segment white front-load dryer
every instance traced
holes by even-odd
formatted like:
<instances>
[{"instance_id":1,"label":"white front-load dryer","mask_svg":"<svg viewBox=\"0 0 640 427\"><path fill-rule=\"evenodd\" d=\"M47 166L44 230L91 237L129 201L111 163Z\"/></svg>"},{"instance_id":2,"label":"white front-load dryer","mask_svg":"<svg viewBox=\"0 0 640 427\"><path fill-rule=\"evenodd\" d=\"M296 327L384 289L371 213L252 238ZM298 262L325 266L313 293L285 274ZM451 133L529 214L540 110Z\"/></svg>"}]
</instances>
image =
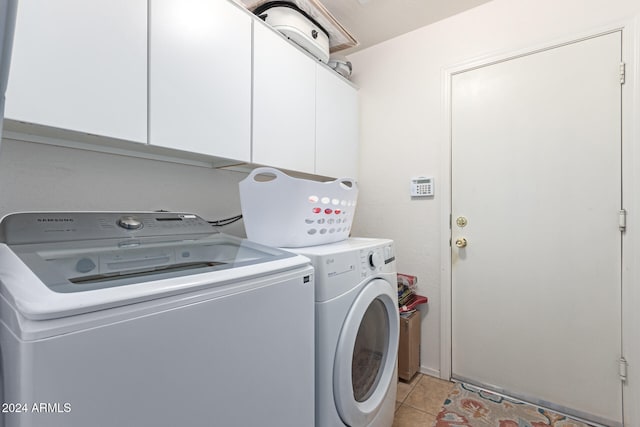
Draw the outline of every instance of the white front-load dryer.
<instances>
[{"instance_id":1,"label":"white front-load dryer","mask_svg":"<svg viewBox=\"0 0 640 427\"><path fill-rule=\"evenodd\" d=\"M350 238L344 241L326 245L288 250L302 254L311 259L316 271L315 305L316 335L316 427L334 427L343 425L353 427L390 427L393 422L397 383L397 355L399 332L399 318L397 306L397 280L393 242L385 239Z\"/></svg>"}]
</instances>

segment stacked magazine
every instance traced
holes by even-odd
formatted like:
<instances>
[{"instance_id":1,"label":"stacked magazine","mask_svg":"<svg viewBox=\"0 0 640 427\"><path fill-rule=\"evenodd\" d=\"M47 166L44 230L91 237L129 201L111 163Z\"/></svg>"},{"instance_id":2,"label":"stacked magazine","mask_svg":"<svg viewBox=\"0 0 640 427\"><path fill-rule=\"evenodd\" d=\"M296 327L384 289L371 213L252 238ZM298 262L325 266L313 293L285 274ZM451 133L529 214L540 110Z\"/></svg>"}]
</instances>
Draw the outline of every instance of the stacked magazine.
<instances>
[{"instance_id":1,"label":"stacked magazine","mask_svg":"<svg viewBox=\"0 0 640 427\"><path fill-rule=\"evenodd\" d=\"M417 306L428 302L428 297L416 294L417 286L417 277L410 275L399 273L397 274L398 302L399 310L401 314L409 314L415 311Z\"/></svg>"}]
</instances>

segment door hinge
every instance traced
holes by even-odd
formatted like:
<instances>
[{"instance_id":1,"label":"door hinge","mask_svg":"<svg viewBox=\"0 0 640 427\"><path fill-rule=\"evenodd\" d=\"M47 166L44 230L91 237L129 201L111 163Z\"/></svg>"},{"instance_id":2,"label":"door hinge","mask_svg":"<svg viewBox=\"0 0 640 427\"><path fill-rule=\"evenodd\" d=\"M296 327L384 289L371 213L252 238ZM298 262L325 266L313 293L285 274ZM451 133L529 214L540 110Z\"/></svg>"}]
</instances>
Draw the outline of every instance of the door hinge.
<instances>
[{"instance_id":1,"label":"door hinge","mask_svg":"<svg viewBox=\"0 0 640 427\"><path fill-rule=\"evenodd\" d=\"M626 63L622 62L620 64L620 84L624 84L625 82L626 73L625 70L625 64Z\"/></svg>"},{"instance_id":2,"label":"door hinge","mask_svg":"<svg viewBox=\"0 0 640 427\"><path fill-rule=\"evenodd\" d=\"M619 229L621 232L625 232L626 230L626 217L627 215L626 210L622 209L619 212Z\"/></svg>"},{"instance_id":3,"label":"door hinge","mask_svg":"<svg viewBox=\"0 0 640 427\"><path fill-rule=\"evenodd\" d=\"M626 382L627 378L627 368L628 364L625 358L621 357L619 360L619 373L620 379L622 382Z\"/></svg>"}]
</instances>

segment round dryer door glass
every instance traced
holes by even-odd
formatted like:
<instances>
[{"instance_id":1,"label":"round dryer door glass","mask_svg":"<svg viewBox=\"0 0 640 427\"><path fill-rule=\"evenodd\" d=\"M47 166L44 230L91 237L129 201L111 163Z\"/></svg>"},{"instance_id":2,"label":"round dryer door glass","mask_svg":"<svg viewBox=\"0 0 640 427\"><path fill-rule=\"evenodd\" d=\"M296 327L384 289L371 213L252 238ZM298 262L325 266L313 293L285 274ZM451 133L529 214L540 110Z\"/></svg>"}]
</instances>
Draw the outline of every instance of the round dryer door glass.
<instances>
[{"instance_id":1,"label":"round dryer door glass","mask_svg":"<svg viewBox=\"0 0 640 427\"><path fill-rule=\"evenodd\" d=\"M379 299L375 299L367 309L359 327L354 348L352 363L352 380L354 397L357 402L365 402L376 389L384 366L388 347L389 335L389 325L387 309Z\"/></svg>"},{"instance_id":2,"label":"round dryer door glass","mask_svg":"<svg viewBox=\"0 0 640 427\"><path fill-rule=\"evenodd\" d=\"M345 425L369 426L382 408L386 398L392 394L390 391L395 380L396 356L398 348L399 328L399 319L397 305L397 285L385 279L374 279L366 284L360 294L356 297L342 326L334 359L333 388L335 405L341 418Z\"/></svg>"}]
</instances>

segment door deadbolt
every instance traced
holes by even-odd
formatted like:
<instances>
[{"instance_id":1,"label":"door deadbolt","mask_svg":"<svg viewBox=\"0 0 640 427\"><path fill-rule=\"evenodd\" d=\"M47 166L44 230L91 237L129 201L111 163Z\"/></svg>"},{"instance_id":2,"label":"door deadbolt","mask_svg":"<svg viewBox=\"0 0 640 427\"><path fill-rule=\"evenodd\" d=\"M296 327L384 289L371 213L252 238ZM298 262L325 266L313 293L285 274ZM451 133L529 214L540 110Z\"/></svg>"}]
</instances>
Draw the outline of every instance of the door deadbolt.
<instances>
[{"instance_id":1,"label":"door deadbolt","mask_svg":"<svg viewBox=\"0 0 640 427\"><path fill-rule=\"evenodd\" d=\"M458 238L455 243L457 248L464 248L467 246L467 242L466 238Z\"/></svg>"},{"instance_id":2,"label":"door deadbolt","mask_svg":"<svg viewBox=\"0 0 640 427\"><path fill-rule=\"evenodd\" d=\"M456 219L456 225L460 227L464 227L468 224L468 220L463 216L461 216Z\"/></svg>"}]
</instances>

